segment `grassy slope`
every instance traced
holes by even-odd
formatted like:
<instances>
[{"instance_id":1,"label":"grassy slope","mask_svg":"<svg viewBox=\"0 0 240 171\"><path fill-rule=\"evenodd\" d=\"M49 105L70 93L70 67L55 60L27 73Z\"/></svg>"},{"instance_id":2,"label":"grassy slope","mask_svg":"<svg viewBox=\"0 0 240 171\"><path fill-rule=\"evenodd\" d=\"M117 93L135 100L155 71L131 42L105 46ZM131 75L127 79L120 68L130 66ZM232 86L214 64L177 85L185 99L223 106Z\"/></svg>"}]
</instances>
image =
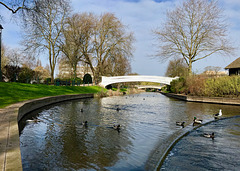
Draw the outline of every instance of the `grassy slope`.
<instances>
[{"instance_id":1,"label":"grassy slope","mask_svg":"<svg viewBox=\"0 0 240 171\"><path fill-rule=\"evenodd\" d=\"M59 95L74 94L96 93L100 92L102 89L101 87L95 86L84 87L80 87L74 86L76 87L70 86L55 86L39 85L35 84L31 85L31 84L11 83L6 83L0 82L0 108L2 108L8 105L22 101L27 100L34 99L42 97Z\"/></svg>"}]
</instances>

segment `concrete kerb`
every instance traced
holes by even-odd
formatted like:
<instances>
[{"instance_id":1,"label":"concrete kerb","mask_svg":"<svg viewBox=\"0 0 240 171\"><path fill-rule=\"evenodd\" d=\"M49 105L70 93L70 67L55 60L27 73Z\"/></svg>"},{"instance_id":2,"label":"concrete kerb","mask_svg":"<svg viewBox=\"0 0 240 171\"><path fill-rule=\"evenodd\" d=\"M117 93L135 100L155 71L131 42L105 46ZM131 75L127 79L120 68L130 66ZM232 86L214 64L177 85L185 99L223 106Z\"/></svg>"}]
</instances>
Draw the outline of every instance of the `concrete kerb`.
<instances>
[{"instance_id":1,"label":"concrete kerb","mask_svg":"<svg viewBox=\"0 0 240 171\"><path fill-rule=\"evenodd\" d=\"M15 171L22 170L21 154L20 149L20 143L19 134L18 123L24 116L25 115L32 111L40 108L45 106L61 102L71 100L87 98L92 98L95 96L92 94L79 94L75 95L65 95L49 97L46 97L38 99L30 100L14 104L2 109L0 109L0 124L1 122L0 129L0 170L13 170Z\"/></svg>"}]
</instances>

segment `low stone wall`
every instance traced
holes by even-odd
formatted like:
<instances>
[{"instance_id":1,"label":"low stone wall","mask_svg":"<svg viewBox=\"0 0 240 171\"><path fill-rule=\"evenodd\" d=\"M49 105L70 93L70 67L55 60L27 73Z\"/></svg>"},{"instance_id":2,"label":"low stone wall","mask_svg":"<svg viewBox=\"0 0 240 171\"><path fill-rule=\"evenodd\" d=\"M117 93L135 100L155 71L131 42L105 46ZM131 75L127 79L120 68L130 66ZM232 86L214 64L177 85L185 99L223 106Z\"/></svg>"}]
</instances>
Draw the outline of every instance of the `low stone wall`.
<instances>
[{"instance_id":1,"label":"low stone wall","mask_svg":"<svg viewBox=\"0 0 240 171\"><path fill-rule=\"evenodd\" d=\"M161 94L166 95L166 96L182 100L191 102L195 102L210 103L218 104L235 105L240 105L240 99L238 98L230 98L214 97L205 97L191 96L175 94L169 93L165 93L161 92Z\"/></svg>"},{"instance_id":2,"label":"low stone wall","mask_svg":"<svg viewBox=\"0 0 240 171\"><path fill-rule=\"evenodd\" d=\"M46 97L38 99L26 101L14 104L2 109L0 109L0 170L13 170L15 171L22 170L21 154L20 149L20 143L19 136L18 123L22 118L25 115L32 111L40 108L45 106L60 102L77 99L90 98L94 97L94 95L92 94L80 94L78 95L66 95L50 97Z\"/></svg>"},{"instance_id":3,"label":"low stone wall","mask_svg":"<svg viewBox=\"0 0 240 171\"><path fill-rule=\"evenodd\" d=\"M34 110L38 109L47 105L48 105L60 102L71 100L85 98L92 98L95 96L92 94L79 94L77 95L64 95L51 97L47 97L38 99L25 102L19 109L18 112L18 123L21 120L24 115Z\"/></svg>"}]
</instances>

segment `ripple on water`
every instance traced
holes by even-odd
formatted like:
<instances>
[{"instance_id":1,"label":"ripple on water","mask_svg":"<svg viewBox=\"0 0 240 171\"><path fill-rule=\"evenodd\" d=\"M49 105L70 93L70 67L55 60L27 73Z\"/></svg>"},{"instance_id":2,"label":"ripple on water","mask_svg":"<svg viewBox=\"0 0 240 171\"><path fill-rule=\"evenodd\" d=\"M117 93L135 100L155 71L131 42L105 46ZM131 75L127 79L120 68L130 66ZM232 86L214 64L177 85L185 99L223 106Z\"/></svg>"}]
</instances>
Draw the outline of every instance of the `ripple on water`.
<instances>
[{"instance_id":1,"label":"ripple on water","mask_svg":"<svg viewBox=\"0 0 240 171\"><path fill-rule=\"evenodd\" d=\"M240 147L240 133L239 125L240 123L240 117L234 117L227 119L221 120L209 124L199 128L181 139L174 147L162 165L161 170L192 170L196 169L197 170L240 170ZM210 133L214 131L215 135L214 140L201 136L206 132Z\"/></svg>"},{"instance_id":2,"label":"ripple on water","mask_svg":"<svg viewBox=\"0 0 240 171\"><path fill-rule=\"evenodd\" d=\"M154 151L158 145L169 137L174 137L175 133L183 128L176 126L176 121L186 121L186 125L191 124L194 116L201 117L205 120L212 118L212 113L216 113L220 107L223 109L223 114L234 111L233 115L239 112L239 107L234 107L228 108L228 106L198 103L188 103L166 97L158 93L154 93L155 97L150 93L143 93L136 96L124 96L100 98L70 101L54 105L29 114L28 117L34 116L41 120L39 123L27 124L21 132L20 138L21 144L21 152L24 170L48 170L54 168L54 170L144 170L148 162L152 164L152 168L155 168L158 161L161 156L156 156L156 158L151 158L152 151ZM191 144L195 144L195 140L199 135L197 131L187 143ZM121 124L121 128L120 133L110 127L117 123ZM237 133L238 126L227 130L230 132ZM89 124L88 128L83 127L81 123L87 120ZM204 143L208 142L210 147L213 143L207 139L201 139ZM218 133L218 140L224 136ZM172 157L179 153L177 150ZM202 148L200 145L195 148ZM119 112L115 109L119 107ZM217 139L213 141L217 144ZM79 111L83 108L83 112ZM219 130L223 129L219 126Z\"/></svg>"}]
</instances>

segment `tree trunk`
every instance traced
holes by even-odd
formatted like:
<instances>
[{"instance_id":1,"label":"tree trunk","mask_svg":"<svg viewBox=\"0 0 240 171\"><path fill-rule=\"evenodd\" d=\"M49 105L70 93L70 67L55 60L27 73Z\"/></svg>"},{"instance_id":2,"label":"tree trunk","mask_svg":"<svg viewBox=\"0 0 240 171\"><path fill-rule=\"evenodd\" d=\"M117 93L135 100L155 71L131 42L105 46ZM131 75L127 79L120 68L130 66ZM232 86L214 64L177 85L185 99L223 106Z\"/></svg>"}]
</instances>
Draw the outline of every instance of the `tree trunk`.
<instances>
[{"instance_id":1,"label":"tree trunk","mask_svg":"<svg viewBox=\"0 0 240 171\"><path fill-rule=\"evenodd\" d=\"M192 74L192 61L189 61L188 68L188 75L191 76Z\"/></svg>"}]
</instances>

